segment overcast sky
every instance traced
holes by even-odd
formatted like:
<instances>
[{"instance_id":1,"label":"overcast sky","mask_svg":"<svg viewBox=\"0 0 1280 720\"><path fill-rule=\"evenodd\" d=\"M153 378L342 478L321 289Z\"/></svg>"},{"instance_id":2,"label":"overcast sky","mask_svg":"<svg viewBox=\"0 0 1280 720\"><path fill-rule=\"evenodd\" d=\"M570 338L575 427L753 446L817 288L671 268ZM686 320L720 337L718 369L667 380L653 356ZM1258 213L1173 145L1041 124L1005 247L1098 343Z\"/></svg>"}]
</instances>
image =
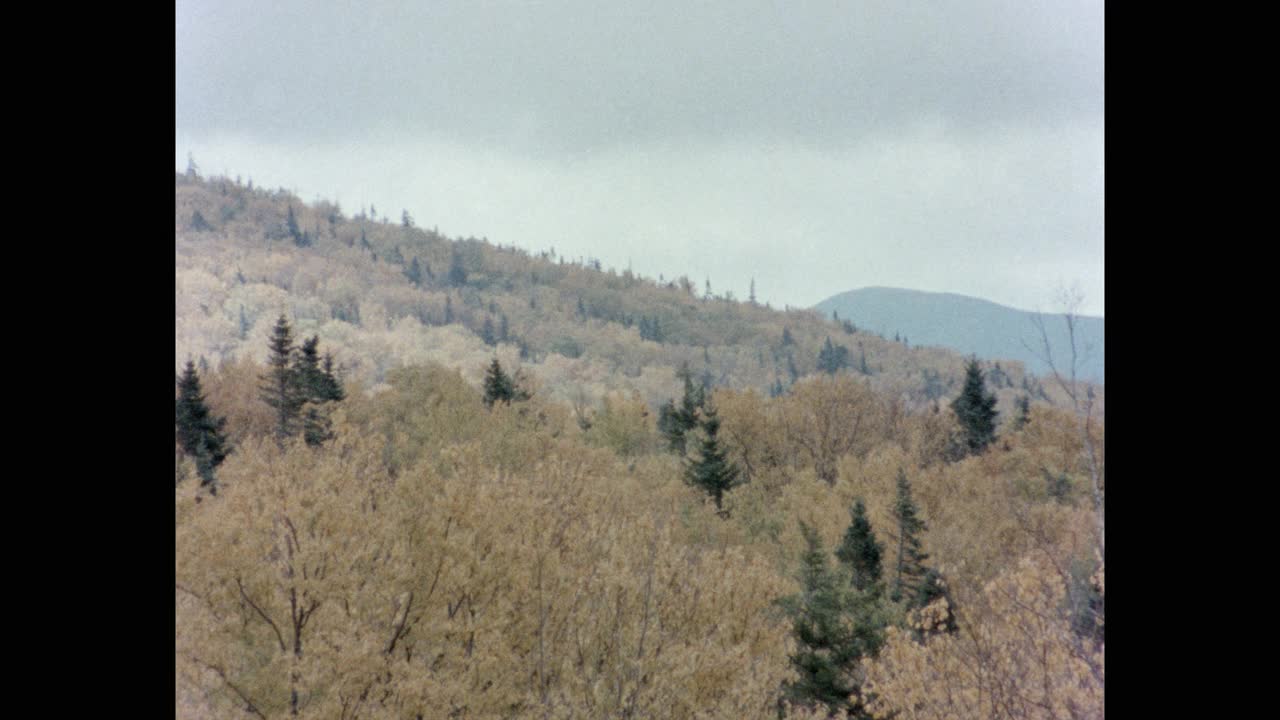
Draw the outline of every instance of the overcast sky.
<instances>
[{"instance_id":1,"label":"overcast sky","mask_svg":"<svg viewBox=\"0 0 1280 720\"><path fill-rule=\"evenodd\" d=\"M652 277L685 275L744 300L754 277L760 301L806 307L839 292L866 286L888 286L973 295L1018 308L1052 310L1057 288L1078 284L1085 314L1103 315L1104 187L1103 10L1101 1L978 0L799 2L605 2L601 0L364 2L176 0L175 164L182 171L191 152L203 174L241 175L258 185L295 189L304 200L335 199L349 215L371 204L395 222L406 208L421 227L575 257L587 256Z\"/></svg>"}]
</instances>

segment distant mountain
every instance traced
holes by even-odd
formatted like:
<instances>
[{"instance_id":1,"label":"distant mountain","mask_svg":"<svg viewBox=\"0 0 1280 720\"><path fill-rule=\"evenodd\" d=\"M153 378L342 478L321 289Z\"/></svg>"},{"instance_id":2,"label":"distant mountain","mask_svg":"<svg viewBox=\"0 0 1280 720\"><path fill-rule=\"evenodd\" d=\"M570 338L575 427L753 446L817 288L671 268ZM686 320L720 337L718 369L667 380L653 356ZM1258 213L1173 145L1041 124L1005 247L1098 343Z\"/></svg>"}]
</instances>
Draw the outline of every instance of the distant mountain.
<instances>
[{"instance_id":1,"label":"distant mountain","mask_svg":"<svg viewBox=\"0 0 1280 720\"><path fill-rule=\"evenodd\" d=\"M819 303L814 307L829 318L834 311L858 327L892 338L895 334L904 336L911 346L940 346L989 360L1009 359L1022 361L1030 372L1043 376L1049 373L1049 366L1026 347L1025 343L1039 350L1042 343L1033 321L1035 314L977 298L954 294L879 287L870 287L838 294ZM1077 368L1079 378L1104 382L1104 318L1079 315L1076 326L1077 347L1081 354ZM1065 373L1070 356L1065 320L1062 315L1045 313L1044 319L1059 370Z\"/></svg>"}]
</instances>

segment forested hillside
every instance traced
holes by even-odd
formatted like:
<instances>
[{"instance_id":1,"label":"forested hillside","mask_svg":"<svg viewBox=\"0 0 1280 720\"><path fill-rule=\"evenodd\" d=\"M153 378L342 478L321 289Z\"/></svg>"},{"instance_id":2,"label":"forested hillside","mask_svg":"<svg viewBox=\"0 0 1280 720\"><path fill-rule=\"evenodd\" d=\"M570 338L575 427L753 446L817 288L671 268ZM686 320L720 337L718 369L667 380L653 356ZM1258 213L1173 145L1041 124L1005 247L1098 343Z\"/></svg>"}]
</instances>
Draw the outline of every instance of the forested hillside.
<instances>
[{"instance_id":1,"label":"forested hillside","mask_svg":"<svg viewBox=\"0 0 1280 720\"><path fill-rule=\"evenodd\" d=\"M911 347L811 313L709 295L685 278L649 280L547 252L535 254L473 238L450 239L404 215L394 224L224 178L176 177L176 508L177 717L448 718L1090 718L1103 716L1105 443L1101 391L1025 375L1020 363L981 364L944 350Z\"/></svg>"}]
</instances>

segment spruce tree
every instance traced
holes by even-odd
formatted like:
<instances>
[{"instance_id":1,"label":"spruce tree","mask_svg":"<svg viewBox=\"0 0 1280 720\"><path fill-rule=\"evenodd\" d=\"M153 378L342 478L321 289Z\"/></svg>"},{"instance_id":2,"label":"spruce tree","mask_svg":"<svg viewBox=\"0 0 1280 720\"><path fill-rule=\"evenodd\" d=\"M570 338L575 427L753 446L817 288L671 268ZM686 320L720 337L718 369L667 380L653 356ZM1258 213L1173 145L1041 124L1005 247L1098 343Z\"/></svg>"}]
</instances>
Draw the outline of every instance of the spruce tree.
<instances>
[{"instance_id":1,"label":"spruce tree","mask_svg":"<svg viewBox=\"0 0 1280 720\"><path fill-rule=\"evenodd\" d=\"M711 496L715 504L718 514L726 516L723 507L723 497L725 493L742 484L737 466L727 459L727 453L720 447L718 436L720 421L713 407L707 407L700 425L704 433L700 445L698 457L687 462L685 473L685 479L688 484L701 488Z\"/></svg>"},{"instance_id":2,"label":"spruce tree","mask_svg":"<svg viewBox=\"0 0 1280 720\"><path fill-rule=\"evenodd\" d=\"M484 393L484 404L490 408L497 402L503 402L509 404L515 400L527 399L527 395L517 390L514 380L504 372L496 356L490 366L483 381Z\"/></svg>"},{"instance_id":3,"label":"spruce tree","mask_svg":"<svg viewBox=\"0 0 1280 720\"><path fill-rule=\"evenodd\" d=\"M450 266L448 272L447 279L450 285L454 287L460 287L466 284L467 278L467 273L462 261L462 259L458 251L454 249L451 256Z\"/></svg>"},{"instance_id":4,"label":"spruce tree","mask_svg":"<svg viewBox=\"0 0 1280 720\"><path fill-rule=\"evenodd\" d=\"M289 204L286 221L286 229L290 237L294 240L295 244L302 245L304 241L291 205Z\"/></svg>"},{"instance_id":5,"label":"spruce tree","mask_svg":"<svg viewBox=\"0 0 1280 720\"><path fill-rule=\"evenodd\" d=\"M936 615L931 613L927 624L917 618L916 626L912 628L913 636L920 642L933 635L957 632L958 628L954 611L954 603L948 590L945 580L939 571L930 567L926 572L914 596L909 599L908 609L921 611L939 600L945 600L945 610Z\"/></svg>"},{"instance_id":6,"label":"spruce tree","mask_svg":"<svg viewBox=\"0 0 1280 720\"><path fill-rule=\"evenodd\" d=\"M295 350L293 345L292 331L286 317L283 313L278 319L269 342L270 352L267 374L263 378L261 399L276 411L274 434L278 442L297 433L300 412L305 400L296 381L292 363Z\"/></svg>"},{"instance_id":7,"label":"spruce tree","mask_svg":"<svg viewBox=\"0 0 1280 720\"><path fill-rule=\"evenodd\" d=\"M485 345L494 347L497 343L494 326L491 317L486 315L482 326L481 337Z\"/></svg>"},{"instance_id":8,"label":"spruce tree","mask_svg":"<svg viewBox=\"0 0 1280 720\"><path fill-rule=\"evenodd\" d=\"M686 433L697 426L699 409L704 408L706 396L705 386L695 387L691 370L685 363L676 374L684 380L684 395L678 408L671 399L661 408L658 423L658 429L668 441L669 448L674 452L683 455L686 450Z\"/></svg>"},{"instance_id":9,"label":"spruce tree","mask_svg":"<svg viewBox=\"0 0 1280 720\"><path fill-rule=\"evenodd\" d=\"M964 431L968 452L975 455L982 453L995 438L996 396L986 390L982 372L975 355L967 364L964 386L959 396L951 403L951 407Z\"/></svg>"},{"instance_id":10,"label":"spruce tree","mask_svg":"<svg viewBox=\"0 0 1280 720\"><path fill-rule=\"evenodd\" d=\"M176 424L178 440L184 452L194 460L203 486L208 488L212 494L216 494L214 470L228 455L227 439L223 431L226 419L213 416L205 402L194 363L189 359L178 382L179 396L176 402Z\"/></svg>"},{"instance_id":11,"label":"spruce tree","mask_svg":"<svg viewBox=\"0 0 1280 720\"><path fill-rule=\"evenodd\" d=\"M1029 421L1030 417L1029 397L1024 394L1019 396L1015 401L1016 414L1013 423L1013 430L1019 430L1026 426Z\"/></svg>"},{"instance_id":12,"label":"spruce tree","mask_svg":"<svg viewBox=\"0 0 1280 720\"><path fill-rule=\"evenodd\" d=\"M817 369L828 374L835 374L841 369L847 367L849 363L848 357L849 353L847 347L840 345L833 344L828 335L823 348L819 352L817 364Z\"/></svg>"},{"instance_id":13,"label":"spruce tree","mask_svg":"<svg viewBox=\"0 0 1280 720\"><path fill-rule=\"evenodd\" d=\"M422 273L418 258L415 256L405 271L406 278L415 286L420 286L422 281Z\"/></svg>"},{"instance_id":14,"label":"spruce tree","mask_svg":"<svg viewBox=\"0 0 1280 720\"><path fill-rule=\"evenodd\" d=\"M303 342L301 351L294 356L293 379L297 387L297 392L303 403L301 415L303 436L308 445L317 446L332 438L331 424L326 403L343 399L343 392L332 372L332 357L327 355L322 368L318 350L318 335Z\"/></svg>"},{"instance_id":15,"label":"spruce tree","mask_svg":"<svg viewBox=\"0 0 1280 720\"><path fill-rule=\"evenodd\" d=\"M918 593L926 571L924 562L929 556L921 550L920 534L927 529L926 523L918 515L918 509L912 498L910 485L904 471L900 468L897 479L897 499L894 509L894 517L897 524L897 533L894 539L897 545L897 554L893 587L891 598L894 602L899 602Z\"/></svg>"},{"instance_id":16,"label":"spruce tree","mask_svg":"<svg viewBox=\"0 0 1280 720\"><path fill-rule=\"evenodd\" d=\"M877 594L855 590L840 572L831 568L817 531L802 522L801 530L806 542L801 568L802 594L781 600L783 609L791 619L797 648L790 660L798 678L785 686L785 695L794 703L809 707L822 705L835 712L843 711L849 718L870 719L866 707L867 697L862 694L863 673L861 660L876 656L883 644L886 618Z\"/></svg>"},{"instance_id":17,"label":"spruce tree","mask_svg":"<svg viewBox=\"0 0 1280 720\"><path fill-rule=\"evenodd\" d=\"M851 509L851 523L835 553L838 558L850 572L852 585L859 591L869 591L878 595L881 591L883 548L873 535L863 501L859 497Z\"/></svg>"}]
</instances>

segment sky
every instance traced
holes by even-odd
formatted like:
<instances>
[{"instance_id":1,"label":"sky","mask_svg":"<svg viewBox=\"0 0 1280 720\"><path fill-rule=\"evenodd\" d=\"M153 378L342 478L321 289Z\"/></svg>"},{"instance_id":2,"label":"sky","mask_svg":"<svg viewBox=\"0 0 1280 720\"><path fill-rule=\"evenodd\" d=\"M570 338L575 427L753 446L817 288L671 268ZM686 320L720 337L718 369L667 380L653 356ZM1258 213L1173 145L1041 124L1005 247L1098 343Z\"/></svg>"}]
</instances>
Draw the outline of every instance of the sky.
<instances>
[{"instance_id":1,"label":"sky","mask_svg":"<svg viewBox=\"0 0 1280 720\"><path fill-rule=\"evenodd\" d=\"M190 154L203 174L240 175L260 186L291 189L305 201L336 200L348 216L370 206L396 223L405 209L422 228L571 257L598 258L604 266L669 279L682 275L745 300L753 278L759 301L805 308L840 292L871 285L972 295L1021 309L1053 311L1063 288L1077 289L1083 315L1104 315L1104 143L1103 10L1101 1L969 0L647 2L433 0L429 2L176 0L175 169L184 171Z\"/></svg>"}]
</instances>

